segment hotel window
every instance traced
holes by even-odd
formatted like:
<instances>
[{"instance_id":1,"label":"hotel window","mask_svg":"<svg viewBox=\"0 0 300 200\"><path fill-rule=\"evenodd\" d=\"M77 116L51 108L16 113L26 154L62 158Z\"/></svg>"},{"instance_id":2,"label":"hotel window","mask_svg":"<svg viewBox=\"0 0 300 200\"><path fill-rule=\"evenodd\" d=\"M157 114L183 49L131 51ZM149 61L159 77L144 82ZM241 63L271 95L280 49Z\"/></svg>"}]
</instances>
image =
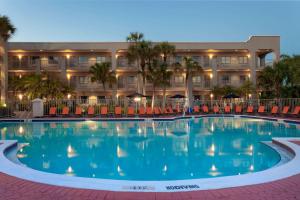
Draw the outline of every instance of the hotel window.
<instances>
[{"instance_id":1,"label":"hotel window","mask_svg":"<svg viewBox=\"0 0 300 200\"><path fill-rule=\"evenodd\" d=\"M88 63L88 57L86 56L79 56L79 62L80 64L84 64Z\"/></svg>"},{"instance_id":2,"label":"hotel window","mask_svg":"<svg viewBox=\"0 0 300 200\"><path fill-rule=\"evenodd\" d=\"M229 75L223 75L222 78L222 83L225 85L229 84L230 80L230 79Z\"/></svg>"},{"instance_id":3,"label":"hotel window","mask_svg":"<svg viewBox=\"0 0 300 200\"><path fill-rule=\"evenodd\" d=\"M91 78L86 76L80 76L79 79L79 84L83 85L88 84L91 82Z\"/></svg>"},{"instance_id":4,"label":"hotel window","mask_svg":"<svg viewBox=\"0 0 300 200\"><path fill-rule=\"evenodd\" d=\"M209 56L205 56L203 57L204 61L204 67L209 67L210 64L209 61L210 63L209 59L210 61Z\"/></svg>"},{"instance_id":5,"label":"hotel window","mask_svg":"<svg viewBox=\"0 0 300 200\"><path fill-rule=\"evenodd\" d=\"M38 62L40 58L39 56L31 56L30 59L30 63L31 65L35 65L39 63Z\"/></svg>"},{"instance_id":6,"label":"hotel window","mask_svg":"<svg viewBox=\"0 0 300 200\"><path fill-rule=\"evenodd\" d=\"M10 57L12 65L12 67L19 67L20 65L20 61L18 57L17 56L13 56L11 57Z\"/></svg>"},{"instance_id":7,"label":"hotel window","mask_svg":"<svg viewBox=\"0 0 300 200\"><path fill-rule=\"evenodd\" d=\"M175 56L175 63L181 63L182 62L182 58L184 57L181 56Z\"/></svg>"},{"instance_id":8,"label":"hotel window","mask_svg":"<svg viewBox=\"0 0 300 200\"><path fill-rule=\"evenodd\" d=\"M180 84L184 83L184 77L182 76L175 76L174 79L174 83L176 84Z\"/></svg>"},{"instance_id":9,"label":"hotel window","mask_svg":"<svg viewBox=\"0 0 300 200\"><path fill-rule=\"evenodd\" d=\"M201 56L192 56L192 60L198 63L199 65L201 60L200 57Z\"/></svg>"},{"instance_id":10,"label":"hotel window","mask_svg":"<svg viewBox=\"0 0 300 200\"><path fill-rule=\"evenodd\" d=\"M127 63L127 59L123 56L119 56L117 60L117 63L118 67L126 67Z\"/></svg>"},{"instance_id":11,"label":"hotel window","mask_svg":"<svg viewBox=\"0 0 300 200\"><path fill-rule=\"evenodd\" d=\"M106 62L106 57L102 56L98 56L97 58L96 56L96 63L101 63Z\"/></svg>"},{"instance_id":12,"label":"hotel window","mask_svg":"<svg viewBox=\"0 0 300 200\"><path fill-rule=\"evenodd\" d=\"M239 80L240 78L240 83L243 84L246 80L246 76L244 75L240 75Z\"/></svg>"},{"instance_id":13,"label":"hotel window","mask_svg":"<svg viewBox=\"0 0 300 200\"><path fill-rule=\"evenodd\" d=\"M48 64L58 64L59 62L59 57L55 56L48 56Z\"/></svg>"},{"instance_id":14,"label":"hotel window","mask_svg":"<svg viewBox=\"0 0 300 200\"><path fill-rule=\"evenodd\" d=\"M118 85L118 88L124 88L125 84L125 80L123 76L119 76L117 81Z\"/></svg>"},{"instance_id":15,"label":"hotel window","mask_svg":"<svg viewBox=\"0 0 300 200\"><path fill-rule=\"evenodd\" d=\"M231 64L238 64L238 60L239 62L238 58L239 57L231 57Z\"/></svg>"},{"instance_id":16,"label":"hotel window","mask_svg":"<svg viewBox=\"0 0 300 200\"><path fill-rule=\"evenodd\" d=\"M247 64L248 62L248 57L244 56L240 57L239 58L239 64Z\"/></svg>"},{"instance_id":17,"label":"hotel window","mask_svg":"<svg viewBox=\"0 0 300 200\"><path fill-rule=\"evenodd\" d=\"M209 88L210 86L211 80L210 76L206 75L204 77L204 86L205 88Z\"/></svg>"},{"instance_id":18,"label":"hotel window","mask_svg":"<svg viewBox=\"0 0 300 200\"><path fill-rule=\"evenodd\" d=\"M221 57L221 63L224 64L230 64L231 62L231 57L225 56L227 57Z\"/></svg>"},{"instance_id":19,"label":"hotel window","mask_svg":"<svg viewBox=\"0 0 300 200\"><path fill-rule=\"evenodd\" d=\"M88 99L88 96L80 96L81 102L82 103L87 103Z\"/></svg>"},{"instance_id":20,"label":"hotel window","mask_svg":"<svg viewBox=\"0 0 300 200\"><path fill-rule=\"evenodd\" d=\"M136 84L136 77L134 76L128 76L127 79L127 83L130 84Z\"/></svg>"},{"instance_id":21,"label":"hotel window","mask_svg":"<svg viewBox=\"0 0 300 200\"><path fill-rule=\"evenodd\" d=\"M197 85L201 84L201 76L193 76L192 80L194 84L199 84Z\"/></svg>"}]
</instances>

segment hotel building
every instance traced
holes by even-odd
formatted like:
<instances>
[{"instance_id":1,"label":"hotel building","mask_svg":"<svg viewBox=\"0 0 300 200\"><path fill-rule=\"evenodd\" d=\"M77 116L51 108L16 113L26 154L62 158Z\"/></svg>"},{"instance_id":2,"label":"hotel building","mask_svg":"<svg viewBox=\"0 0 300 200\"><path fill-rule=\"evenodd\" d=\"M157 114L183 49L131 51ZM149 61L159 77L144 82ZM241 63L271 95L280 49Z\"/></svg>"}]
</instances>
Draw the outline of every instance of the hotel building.
<instances>
[{"instance_id":1,"label":"hotel building","mask_svg":"<svg viewBox=\"0 0 300 200\"><path fill-rule=\"evenodd\" d=\"M123 42L6 42L0 39L1 93L1 101L3 102L14 95L8 88L8 77L14 76L21 77L29 74L45 72L58 77L63 81L71 85L75 90L74 98L88 99L95 98L108 98L113 97L123 98L127 95L137 91L137 68L135 64L128 63L125 54L129 43ZM244 42L171 42L176 48L176 54L168 62L182 62L183 56L190 56L202 66L205 72L193 77L193 93L197 98L204 99L209 98L211 91L214 86L222 86L229 85L237 87L243 84L249 78L255 85L257 77L261 70L270 63L278 61L280 57L280 36L253 36ZM97 62L105 62L107 61L111 62L113 71L115 69L117 76L117 84L110 88L104 91L102 85L96 83L92 83L89 72L90 67ZM167 95L184 94L184 74L174 74L171 80L171 86L167 90ZM152 95L152 86L148 82L146 86L147 95ZM157 95L162 94L162 90L158 89ZM272 60L268 60L269 55L271 55Z\"/></svg>"}]
</instances>

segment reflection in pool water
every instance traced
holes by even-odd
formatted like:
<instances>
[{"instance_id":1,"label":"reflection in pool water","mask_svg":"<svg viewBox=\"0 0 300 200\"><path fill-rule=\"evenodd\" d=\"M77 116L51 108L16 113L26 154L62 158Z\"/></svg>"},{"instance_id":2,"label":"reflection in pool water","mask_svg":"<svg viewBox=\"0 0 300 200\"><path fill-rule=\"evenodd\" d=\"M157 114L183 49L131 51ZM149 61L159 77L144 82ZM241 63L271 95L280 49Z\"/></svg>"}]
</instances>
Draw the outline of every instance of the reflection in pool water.
<instances>
[{"instance_id":1,"label":"reflection in pool water","mask_svg":"<svg viewBox=\"0 0 300 200\"><path fill-rule=\"evenodd\" d=\"M214 117L216 118L204 118L186 119L167 122L138 121L98 122L93 121L77 122L44 122L22 123L0 123L1 139L15 139L22 143L29 143L19 151L17 156L21 162L34 169L49 172L74 176L113 179L140 180L165 180L186 179L234 175L264 170L273 166L281 159L274 150L263 144L259 141L269 141L273 137L292 137L299 136L300 132L299 128L295 125L252 119L226 117L228 118Z\"/></svg>"}]
</instances>

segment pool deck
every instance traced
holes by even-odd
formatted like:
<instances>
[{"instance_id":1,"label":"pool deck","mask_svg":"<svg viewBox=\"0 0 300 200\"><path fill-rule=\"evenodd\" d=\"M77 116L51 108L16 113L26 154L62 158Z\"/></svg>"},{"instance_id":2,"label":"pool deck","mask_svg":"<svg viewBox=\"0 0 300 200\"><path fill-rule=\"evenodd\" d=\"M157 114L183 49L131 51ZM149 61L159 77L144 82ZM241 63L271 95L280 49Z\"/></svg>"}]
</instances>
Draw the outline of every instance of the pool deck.
<instances>
[{"instance_id":1,"label":"pool deck","mask_svg":"<svg viewBox=\"0 0 300 200\"><path fill-rule=\"evenodd\" d=\"M154 200L190 200L194 199L201 200L213 200L217 199L228 200L238 200L242 199L249 200L292 200L300 199L300 174L279 180L266 183L247 186L219 189L184 192L116 192L99 190L79 189L56 186L38 183L17 178L1 173L0 174L0 200L33 200L37 199L42 200L64 199L77 200L92 200L96 199L103 200L145 200L149 199ZM300 141L291 141L296 144L300 146ZM300 122L299 119L292 118L296 121Z\"/></svg>"},{"instance_id":2,"label":"pool deck","mask_svg":"<svg viewBox=\"0 0 300 200\"><path fill-rule=\"evenodd\" d=\"M81 189L77 189L55 186L37 183L20 179L0 173L0 200L33 200L37 199L42 200L64 199L77 200L92 200L96 199L103 200L145 200L149 199L154 200L201 200L203 199L208 200L223 199L238 200L242 199L253 200L292 200L300 199L300 174L284 179L267 183L254 185L214 190L207 190L187 192L156 193L134 192L117 192ZM300 141L293 141L299 145L300 145Z\"/></svg>"}]
</instances>

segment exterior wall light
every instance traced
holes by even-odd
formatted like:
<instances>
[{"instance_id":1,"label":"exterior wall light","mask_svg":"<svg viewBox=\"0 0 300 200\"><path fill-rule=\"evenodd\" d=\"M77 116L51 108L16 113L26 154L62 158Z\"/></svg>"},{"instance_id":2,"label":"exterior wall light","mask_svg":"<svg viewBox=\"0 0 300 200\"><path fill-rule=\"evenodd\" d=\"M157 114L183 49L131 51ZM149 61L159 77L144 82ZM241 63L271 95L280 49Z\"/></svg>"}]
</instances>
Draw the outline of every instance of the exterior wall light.
<instances>
[{"instance_id":1,"label":"exterior wall light","mask_svg":"<svg viewBox=\"0 0 300 200\"><path fill-rule=\"evenodd\" d=\"M66 57L68 59L70 59L70 54L67 54Z\"/></svg>"},{"instance_id":2,"label":"exterior wall light","mask_svg":"<svg viewBox=\"0 0 300 200\"><path fill-rule=\"evenodd\" d=\"M18 97L20 101L23 99L23 95L21 94L19 94Z\"/></svg>"},{"instance_id":3,"label":"exterior wall light","mask_svg":"<svg viewBox=\"0 0 300 200\"><path fill-rule=\"evenodd\" d=\"M214 55L213 54L209 54L209 59L212 59Z\"/></svg>"},{"instance_id":4,"label":"exterior wall light","mask_svg":"<svg viewBox=\"0 0 300 200\"><path fill-rule=\"evenodd\" d=\"M71 79L71 75L69 74L67 74L67 79L70 80Z\"/></svg>"}]
</instances>

